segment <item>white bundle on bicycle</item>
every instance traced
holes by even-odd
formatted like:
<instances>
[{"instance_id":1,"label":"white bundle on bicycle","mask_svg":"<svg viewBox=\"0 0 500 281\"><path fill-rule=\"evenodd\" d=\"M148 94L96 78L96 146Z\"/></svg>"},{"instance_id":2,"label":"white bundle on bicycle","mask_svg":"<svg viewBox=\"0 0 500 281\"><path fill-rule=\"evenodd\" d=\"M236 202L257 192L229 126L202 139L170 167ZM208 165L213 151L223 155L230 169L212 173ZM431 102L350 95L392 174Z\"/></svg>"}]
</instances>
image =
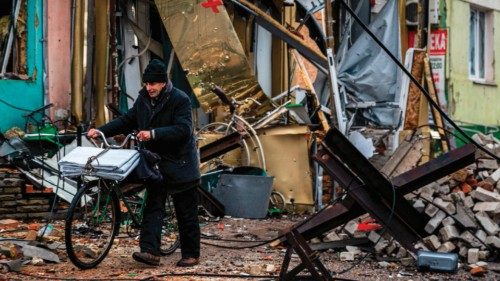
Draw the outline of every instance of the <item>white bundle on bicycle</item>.
<instances>
[{"instance_id":1,"label":"white bundle on bicycle","mask_svg":"<svg viewBox=\"0 0 500 281\"><path fill-rule=\"evenodd\" d=\"M125 178L135 169L139 162L139 154L137 150L127 149L107 149L92 147L77 147L66 155L58 162L62 176L71 177L85 175L97 176L102 178L114 180L122 180Z\"/></svg>"}]
</instances>

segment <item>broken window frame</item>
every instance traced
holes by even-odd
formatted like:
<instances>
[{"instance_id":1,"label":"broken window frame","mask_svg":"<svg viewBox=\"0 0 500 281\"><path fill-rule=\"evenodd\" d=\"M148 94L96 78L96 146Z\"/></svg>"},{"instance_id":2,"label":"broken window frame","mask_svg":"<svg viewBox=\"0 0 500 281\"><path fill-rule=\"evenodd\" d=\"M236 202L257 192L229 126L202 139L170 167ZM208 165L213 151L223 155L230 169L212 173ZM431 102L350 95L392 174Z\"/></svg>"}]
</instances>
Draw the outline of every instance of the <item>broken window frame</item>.
<instances>
[{"instance_id":1,"label":"broken window frame","mask_svg":"<svg viewBox=\"0 0 500 281\"><path fill-rule=\"evenodd\" d=\"M481 9L480 7L472 6L470 8L469 31L469 46L468 50L469 54L469 79L475 82L484 83L493 82L494 73L493 46L492 48L494 34L493 25L493 13L491 10Z\"/></svg>"},{"instance_id":2,"label":"broken window frame","mask_svg":"<svg viewBox=\"0 0 500 281\"><path fill-rule=\"evenodd\" d=\"M28 33L32 31L28 29L36 29L36 27L30 27L31 18L30 20L29 2L34 0L0 0L3 2L11 2L10 13L2 16L9 16L8 29L0 50L0 79L5 80L26 80L30 78L29 73L33 67L30 67L30 54L33 50L29 50L29 44L32 44L29 39ZM15 19L15 26L12 25L12 20Z\"/></svg>"}]
</instances>

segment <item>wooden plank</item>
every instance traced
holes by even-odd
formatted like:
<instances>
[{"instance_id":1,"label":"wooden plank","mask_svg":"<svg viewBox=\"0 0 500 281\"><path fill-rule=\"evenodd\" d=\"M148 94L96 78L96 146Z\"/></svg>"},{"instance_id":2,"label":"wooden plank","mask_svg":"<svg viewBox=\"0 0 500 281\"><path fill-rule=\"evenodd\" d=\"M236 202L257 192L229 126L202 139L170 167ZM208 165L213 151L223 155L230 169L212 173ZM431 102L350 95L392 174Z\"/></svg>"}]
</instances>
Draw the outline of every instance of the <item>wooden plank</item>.
<instances>
[{"instance_id":1,"label":"wooden plank","mask_svg":"<svg viewBox=\"0 0 500 281\"><path fill-rule=\"evenodd\" d=\"M431 137L429 123L429 104L425 98L423 98L423 94L421 94L419 110L418 119L418 125L416 129L420 131L422 146L420 164L426 163L430 160L431 152Z\"/></svg>"},{"instance_id":2,"label":"wooden plank","mask_svg":"<svg viewBox=\"0 0 500 281\"><path fill-rule=\"evenodd\" d=\"M420 91L416 85L412 81L409 88L408 100L406 108L405 121L404 125L404 129L413 130L418 127L418 118L420 110L420 100L422 95ZM421 50L415 50L414 52L412 68L411 73L417 80L421 80L423 73L423 60L425 56L425 51Z\"/></svg>"},{"instance_id":3,"label":"wooden plank","mask_svg":"<svg viewBox=\"0 0 500 281\"><path fill-rule=\"evenodd\" d=\"M426 55L424 59L424 70L426 82L429 94L434 102L440 107L439 100L437 97L434 81L432 78L432 70L429 61L428 55ZM441 148L444 153L449 151L449 146L447 137L444 130L445 126L442 118L437 109L432 106L432 113L433 119L436 125L437 125L437 129L441 138Z\"/></svg>"},{"instance_id":4,"label":"wooden plank","mask_svg":"<svg viewBox=\"0 0 500 281\"><path fill-rule=\"evenodd\" d=\"M394 170L392 174L391 173L391 178L399 175L403 173L411 170L417 167L419 163L421 158L422 158L423 140L417 137L415 141L412 145L405 157Z\"/></svg>"},{"instance_id":5,"label":"wooden plank","mask_svg":"<svg viewBox=\"0 0 500 281\"><path fill-rule=\"evenodd\" d=\"M400 163L405 157L408 153L414 144L415 140L415 139L411 140L411 136L407 136L407 138L401 143L393 154L382 168L380 172L386 176L390 178L392 175L394 171Z\"/></svg>"}]
</instances>

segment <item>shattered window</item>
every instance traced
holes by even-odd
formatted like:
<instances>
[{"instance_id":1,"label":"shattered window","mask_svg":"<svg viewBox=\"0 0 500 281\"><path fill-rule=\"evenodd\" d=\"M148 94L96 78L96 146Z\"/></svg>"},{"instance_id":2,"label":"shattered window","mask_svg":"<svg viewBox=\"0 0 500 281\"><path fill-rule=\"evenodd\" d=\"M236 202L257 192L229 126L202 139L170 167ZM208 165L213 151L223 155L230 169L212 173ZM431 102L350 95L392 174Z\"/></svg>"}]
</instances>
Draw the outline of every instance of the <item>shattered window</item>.
<instances>
[{"instance_id":1,"label":"shattered window","mask_svg":"<svg viewBox=\"0 0 500 281\"><path fill-rule=\"evenodd\" d=\"M19 0L15 1L11 0L0 0L0 78L5 79L22 79L26 76L27 72L26 64L27 60L27 48L26 15L27 17L26 8L27 0Z\"/></svg>"}]
</instances>

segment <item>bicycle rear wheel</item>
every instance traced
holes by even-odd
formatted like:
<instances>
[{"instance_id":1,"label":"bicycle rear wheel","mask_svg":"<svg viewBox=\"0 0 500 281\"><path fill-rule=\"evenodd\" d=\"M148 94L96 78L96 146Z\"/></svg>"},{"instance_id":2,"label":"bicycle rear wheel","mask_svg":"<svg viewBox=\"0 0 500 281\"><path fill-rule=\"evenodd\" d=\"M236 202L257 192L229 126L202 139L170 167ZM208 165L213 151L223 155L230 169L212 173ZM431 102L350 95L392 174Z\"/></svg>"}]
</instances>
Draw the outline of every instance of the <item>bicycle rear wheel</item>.
<instances>
[{"instance_id":1,"label":"bicycle rear wheel","mask_svg":"<svg viewBox=\"0 0 500 281\"><path fill-rule=\"evenodd\" d=\"M160 251L163 256L169 255L173 253L180 245L178 230L178 226L173 205L168 198L165 208L165 212L166 212L163 224L161 238L161 244Z\"/></svg>"},{"instance_id":2,"label":"bicycle rear wheel","mask_svg":"<svg viewBox=\"0 0 500 281\"><path fill-rule=\"evenodd\" d=\"M102 180L98 180L87 184L79 190L73 199L68 212L65 224L65 238L66 250L69 258L75 266L81 269L88 269L96 267L106 256L112 245L114 238L119 230L120 219L119 210L119 201L116 194L106 182Z\"/></svg>"}]
</instances>

